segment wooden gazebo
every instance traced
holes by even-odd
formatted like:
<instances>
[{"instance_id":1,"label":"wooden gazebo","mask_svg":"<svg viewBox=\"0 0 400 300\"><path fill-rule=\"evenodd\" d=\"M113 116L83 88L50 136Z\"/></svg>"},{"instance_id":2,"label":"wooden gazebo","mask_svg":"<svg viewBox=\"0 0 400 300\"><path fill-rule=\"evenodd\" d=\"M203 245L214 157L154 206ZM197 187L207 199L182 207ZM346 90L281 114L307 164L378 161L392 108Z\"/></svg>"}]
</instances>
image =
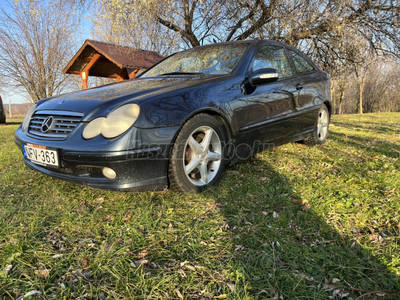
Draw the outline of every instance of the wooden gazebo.
<instances>
[{"instance_id":1,"label":"wooden gazebo","mask_svg":"<svg viewBox=\"0 0 400 300\"><path fill-rule=\"evenodd\" d=\"M155 52L143 50L139 50L131 47L122 46L91 40L86 40L82 47L79 50L64 69L63 73L75 74L81 77L84 89L88 89L88 75L93 76L110 78L114 78L119 81L134 78L140 69L146 69L163 59L163 56Z\"/></svg>"}]
</instances>

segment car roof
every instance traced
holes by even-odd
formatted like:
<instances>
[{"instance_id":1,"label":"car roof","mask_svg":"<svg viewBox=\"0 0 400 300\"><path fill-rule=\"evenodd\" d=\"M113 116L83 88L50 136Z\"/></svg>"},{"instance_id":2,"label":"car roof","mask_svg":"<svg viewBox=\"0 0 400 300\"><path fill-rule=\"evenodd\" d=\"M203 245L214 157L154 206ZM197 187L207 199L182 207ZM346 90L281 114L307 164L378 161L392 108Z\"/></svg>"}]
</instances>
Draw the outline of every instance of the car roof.
<instances>
[{"instance_id":1,"label":"car roof","mask_svg":"<svg viewBox=\"0 0 400 300\"><path fill-rule=\"evenodd\" d=\"M260 44L270 45L274 45L278 46L285 47L291 50L302 53L300 50L288 44L279 41L266 39L254 39L250 40L241 40L229 41L213 43L199 46L183 50L177 52L183 52L192 50L198 48L207 47L215 45L220 45L239 44L248 44L253 46L254 47Z\"/></svg>"}]
</instances>

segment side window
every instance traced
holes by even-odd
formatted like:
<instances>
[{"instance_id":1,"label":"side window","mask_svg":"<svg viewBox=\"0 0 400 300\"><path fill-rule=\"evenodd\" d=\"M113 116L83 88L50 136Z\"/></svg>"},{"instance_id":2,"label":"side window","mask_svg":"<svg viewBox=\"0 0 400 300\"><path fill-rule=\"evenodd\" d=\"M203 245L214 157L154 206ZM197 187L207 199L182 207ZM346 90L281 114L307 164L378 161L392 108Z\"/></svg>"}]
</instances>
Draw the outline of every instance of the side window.
<instances>
[{"instance_id":1,"label":"side window","mask_svg":"<svg viewBox=\"0 0 400 300\"><path fill-rule=\"evenodd\" d=\"M308 63L305 59L298 54L293 51L289 50L290 56L292 57L295 68L297 73L302 73L306 72L311 71L315 68L314 67Z\"/></svg>"},{"instance_id":2,"label":"side window","mask_svg":"<svg viewBox=\"0 0 400 300\"><path fill-rule=\"evenodd\" d=\"M277 69L281 78L289 77L293 75L292 70L287 57L283 48L275 46L265 46L260 49L257 53L254 61L252 67L253 72L259 69L266 68L273 68Z\"/></svg>"}]
</instances>

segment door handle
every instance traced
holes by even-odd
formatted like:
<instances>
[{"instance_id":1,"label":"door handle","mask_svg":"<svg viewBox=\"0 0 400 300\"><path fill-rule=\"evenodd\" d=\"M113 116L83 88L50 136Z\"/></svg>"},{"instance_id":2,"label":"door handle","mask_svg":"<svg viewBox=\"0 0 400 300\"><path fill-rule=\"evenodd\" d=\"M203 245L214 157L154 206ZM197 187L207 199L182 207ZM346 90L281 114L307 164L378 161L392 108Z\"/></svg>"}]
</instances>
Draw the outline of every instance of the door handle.
<instances>
[{"instance_id":1,"label":"door handle","mask_svg":"<svg viewBox=\"0 0 400 300\"><path fill-rule=\"evenodd\" d=\"M299 90L303 89L304 85L303 87L303 84L299 83L296 85L296 89Z\"/></svg>"}]
</instances>

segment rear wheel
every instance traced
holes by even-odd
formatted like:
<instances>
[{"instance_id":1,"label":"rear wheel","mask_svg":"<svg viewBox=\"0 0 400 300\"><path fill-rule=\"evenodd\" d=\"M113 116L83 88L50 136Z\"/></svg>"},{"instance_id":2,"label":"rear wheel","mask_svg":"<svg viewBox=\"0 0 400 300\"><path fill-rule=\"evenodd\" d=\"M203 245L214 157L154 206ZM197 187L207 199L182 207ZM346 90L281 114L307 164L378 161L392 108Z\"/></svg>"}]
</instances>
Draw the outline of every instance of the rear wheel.
<instances>
[{"instance_id":1,"label":"rear wheel","mask_svg":"<svg viewBox=\"0 0 400 300\"><path fill-rule=\"evenodd\" d=\"M307 139L303 140L304 144L313 145L321 144L325 142L328 136L329 127L330 119L329 111L326 105L322 104L318 113L318 114L314 130L313 135Z\"/></svg>"},{"instance_id":2,"label":"rear wheel","mask_svg":"<svg viewBox=\"0 0 400 300\"><path fill-rule=\"evenodd\" d=\"M185 124L180 132L174 145L169 166L169 171L170 189L177 190L183 192L200 192L209 186L219 181L225 167L224 154L225 136L224 131L218 121L210 115L204 114L199 114L192 118Z\"/></svg>"}]
</instances>

